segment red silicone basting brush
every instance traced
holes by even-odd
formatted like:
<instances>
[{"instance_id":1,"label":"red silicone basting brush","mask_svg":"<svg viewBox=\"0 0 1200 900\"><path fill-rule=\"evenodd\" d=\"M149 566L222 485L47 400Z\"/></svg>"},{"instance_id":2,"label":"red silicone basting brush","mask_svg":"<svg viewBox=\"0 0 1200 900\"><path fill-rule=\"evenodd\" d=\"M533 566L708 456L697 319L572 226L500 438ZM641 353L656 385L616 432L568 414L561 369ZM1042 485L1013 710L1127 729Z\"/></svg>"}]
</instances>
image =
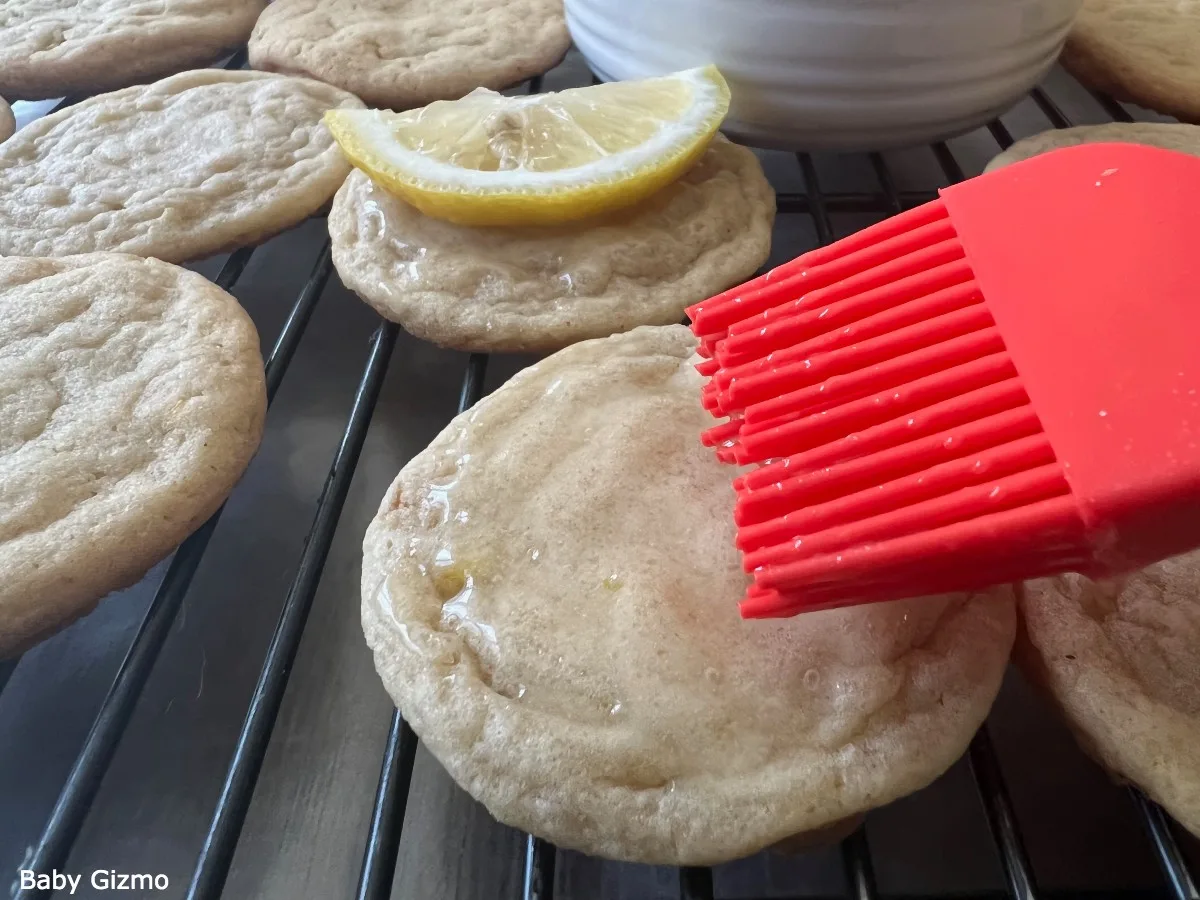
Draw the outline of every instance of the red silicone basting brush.
<instances>
[{"instance_id":1,"label":"red silicone basting brush","mask_svg":"<svg viewBox=\"0 0 1200 900\"><path fill-rule=\"evenodd\" d=\"M791 615L805 610L972 588L1065 571L1113 575L1200 546L1200 158L1137 145L1093 144L1059 150L944 189L938 199L809 254L688 310L701 344L704 406L724 422L703 435L724 461L754 468L735 478L737 542L754 581L740 607L746 617Z\"/></svg>"}]
</instances>

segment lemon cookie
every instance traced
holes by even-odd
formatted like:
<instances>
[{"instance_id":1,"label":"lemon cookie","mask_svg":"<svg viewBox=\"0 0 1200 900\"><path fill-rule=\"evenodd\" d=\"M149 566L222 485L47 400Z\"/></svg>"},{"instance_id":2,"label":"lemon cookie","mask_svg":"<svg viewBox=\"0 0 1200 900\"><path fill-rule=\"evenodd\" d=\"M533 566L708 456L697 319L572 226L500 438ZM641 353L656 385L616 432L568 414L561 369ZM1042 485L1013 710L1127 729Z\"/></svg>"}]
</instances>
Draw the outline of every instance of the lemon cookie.
<instances>
[{"instance_id":1,"label":"lemon cookie","mask_svg":"<svg viewBox=\"0 0 1200 900\"><path fill-rule=\"evenodd\" d=\"M554 67L564 56L570 44L561 0L275 0L259 18L249 41L249 59L253 68L311 76L351 91L372 106L397 109L417 108L439 99L457 99L477 87L505 88Z\"/></svg>"},{"instance_id":2,"label":"lemon cookie","mask_svg":"<svg viewBox=\"0 0 1200 900\"><path fill-rule=\"evenodd\" d=\"M699 163L680 179L635 207L601 218L556 226L520 228L471 228L428 217L377 186L364 174L355 170L337 194L329 218L334 262L344 283L385 316L424 340L459 349L499 351L542 351L644 325L678 323L687 307L750 277L769 256L775 197L753 152L718 138Z\"/></svg>"},{"instance_id":3,"label":"lemon cookie","mask_svg":"<svg viewBox=\"0 0 1200 900\"><path fill-rule=\"evenodd\" d=\"M1062 64L1085 85L1111 95L1184 120L1200 124L1200 0L1085 0L1062 53Z\"/></svg>"},{"instance_id":4,"label":"lemon cookie","mask_svg":"<svg viewBox=\"0 0 1200 900\"><path fill-rule=\"evenodd\" d=\"M986 167L987 172L1055 149L1087 143L1138 143L1200 156L1200 126L1171 123L1110 123L1096 126L1081 126L1044 132L1016 142L1010 148L996 156Z\"/></svg>"},{"instance_id":5,"label":"lemon cookie","mask_svg":"<svg viewBox=\"0 0 1200 900\"><path fill-rule=\"evenodd\" d=\"M320 119L328 108L361 105L346 92L311 80L246 71L198 70L95 97L34 122L0 146L0 255L59 256L98 250L115 250L177 262L204 257L233 247L259 242L304 220L327 203L350 169Z\"/></svg>"},{"instance_id":6,"label":"lemon cookie","mask_svg":"<svg viewBox=\"0 0 1200 900\"><path fill-rule=\"evenodd\" d=\"M59 259L0 258L0 656L16 652L87 612L106 594L134 583L219 507L255 452L261 435L266 402L261 356L255 327L235 299L200 276L166 263L118 254L89 254Z\"/></svg>"},{"instance_id":7,"label":"lemon cookie","mask_svg":"<svg viewBox=\"0 0 1200 900\"><path fill-rule=\"evenodd\" d=\"M398 474L366 534L362 580L362 623L384 683L403 714L452 776L501 820L567 846L602 856L655 863L702 864L743 856L797 834L813 832L919 789L957 760L993 703L1011 648L1016 616L1010 590L885 603L774 620L741 621L736 605L748 582L734 547L732 471L698 441L710 418L700 405L692 335L684 326L666 326L576 344L527 369L453 422Z\"/></svg>"},{"instance_id":8,"label":"lemon cookie","mask_svg":"<svg viewBox=\"0 0 1200 900\"><path fill-rule=\"evenodd\" d=\"M1162 562L1121 580L1099 583L1075 574L1026 584L1020 603L1023 624L1016 657L1026 675L1046 689L1088 752L1110 770L1140 786L1191 832L1200 836L1200 552Z\"/></svg>"},{"instance_id":9,"label":"lemon cookie","mask_svg":"<svg viewBox=\"0 0 1200 900\"><path fill-rule=\"evenodd\" d=\"M267 0L0 0L0 93L12 99L43 99L75 94L104 92L152 80L174 72L215 61L227 50L245 42Z\"/></svg>"},{"instance_id":10,"label":"lemon cookie","mask_svg":"<svg viewBox=\"0 0 1200 900\"><path fill-rule=\"evenodd\" d=\"M11 108L7 102L0 96L0 142L4 141L14 133L15 129L15 119Z\"/></svg>"}]
</instances>

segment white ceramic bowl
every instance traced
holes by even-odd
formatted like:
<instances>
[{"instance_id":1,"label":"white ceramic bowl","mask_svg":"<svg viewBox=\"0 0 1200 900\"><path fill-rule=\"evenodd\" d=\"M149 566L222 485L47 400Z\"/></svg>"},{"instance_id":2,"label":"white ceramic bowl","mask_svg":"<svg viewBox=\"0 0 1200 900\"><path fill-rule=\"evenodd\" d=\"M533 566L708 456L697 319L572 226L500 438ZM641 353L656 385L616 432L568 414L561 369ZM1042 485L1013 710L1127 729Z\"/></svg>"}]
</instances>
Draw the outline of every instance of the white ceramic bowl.
<instances>
[{"instance_id":1,"label":"white ceramic bowl","mask_svg":"<svg viewBox=\"0 0 1200 900\"><path fill-rule=\"evenodd\" d=\"M732 108L724 130L739 140L759 146L793 150L824 149L861 150L928 142L968 131L1007 109L1035 85L1055 61L1082 0L565 0L567 19L574 41L597 75L604 80L637 79L715 62L731 84Z\"/></svg>"}]
</instances>

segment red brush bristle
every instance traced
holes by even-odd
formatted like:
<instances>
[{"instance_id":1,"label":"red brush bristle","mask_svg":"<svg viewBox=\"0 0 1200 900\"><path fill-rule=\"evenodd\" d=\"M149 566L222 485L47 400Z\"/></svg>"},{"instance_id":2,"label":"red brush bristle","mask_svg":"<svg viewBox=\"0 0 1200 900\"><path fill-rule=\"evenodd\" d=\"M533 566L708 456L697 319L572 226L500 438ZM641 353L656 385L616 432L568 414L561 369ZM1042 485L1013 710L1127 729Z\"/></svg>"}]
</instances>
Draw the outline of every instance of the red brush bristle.
<instances>
[{"instance_id":1,"label":"red brush bristle","mask_svg":"<svg viewBox=\"0 0 1200 900\"><path fill-rule=\"evenodd\" d=\"M745 616L790 615L802 610L964 589L1071 569L1095 576L1117 574L1200 546L1200 367L1195 363L1194 336L1200 323L1197 303L1200 163L1186 154L1127 144L1092 144L1062 149L944 189L937 200L806 255L689 310L701 346L704 407L723 423L703 435L722 461L759 468L734 477L738 546L754 579L741 608Z\"/></svg>"},{"instance_id":2,"label":"red brush bristle","mask_svg":"<svg viewBox=\"0 0 1200 900\"><path fill-rule=\"evenodd\" d=\"M716 417L729 417L702 436L724 462L761 467L735 480L738 546L754 579L741 608L746 616L787 615L797 611L887 598L908 552L933 540L946 526L968 527L981 514L1014 516L1029 508L1052 509L1070 491L1020 382L943 205L937 201L813 253L693 309L695 333L704 335L702 404ZM906 589L933 590L955 578L943 567L923 565L903 578ZM1079 558L1082 538L1074 531L1063 536L1061 559ZM954 537L971 547L984 537Z\"/></svg>"}]
</instances>

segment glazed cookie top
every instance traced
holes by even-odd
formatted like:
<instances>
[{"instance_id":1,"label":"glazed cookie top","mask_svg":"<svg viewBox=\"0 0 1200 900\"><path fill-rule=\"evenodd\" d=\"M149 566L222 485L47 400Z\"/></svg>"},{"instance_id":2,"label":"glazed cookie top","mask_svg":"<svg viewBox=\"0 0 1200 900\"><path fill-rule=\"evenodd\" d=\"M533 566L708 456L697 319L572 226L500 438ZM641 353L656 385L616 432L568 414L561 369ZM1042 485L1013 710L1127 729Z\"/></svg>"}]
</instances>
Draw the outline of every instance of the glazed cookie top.
<instances>
[{"instance_id":1,"label":"glazed cookie top","mask_svg":"<svg viewBox=\"0 0 1200 900\"><path fill-rule=\"evenodd\" d=\"M266 404L262 362L256 329L235 299L199 275L162 262L115 254L91 254L60 259L0 258L0 572L0 657L37 639L89 609L101 597L138 579L219 506L258 447Z\"/></svg>"},{"instance_id":2,"label":"glazed cookie top","mask_svg":"<svg viewBox=\"0 0 1200 900\"><path fill-rule=\"evenodd\" d=\"M176 262L199 258L266 237L297 223L324 204L344 179L350 168L320 119L328 108L362 105L346 92L311 80L246 71L198 70L89 99L32 123L0 146L0 255L59 256L98 250L114 250Z\"/></svg>"},{"instance_id":3,"label":"glazed cookie top","mask_svg":"<svg viewBox=\"0 0 1200 900\"><path fill-rule=\"evenodd\" d=\"M753 152L719 137L695 166L679 180L633 208L600 218L548 228L472 228L430 218L354 171L338 193L328 220L335 263L343 281L383 315L425 340L462 350L543 351L645 325L678 324L686 308L751 277L769 254L775 207L773 192Z\"/></svg>"},{"instance_id":4,"label":"glazed cookie top","mask_svg":"<svg viewBox=\"0 0 1200 900\"><path fill-rule=\"evenodd\" d=\"M552 68L563 58L570 44L561 0L275 0L261 16L249 40L249 58L253 68L309 75L347 89L374 107L405 109L419 107L440 99L458 99L477 87L503 89Z\"/></svg>"},{"instance_id":5,"label":"glazed cookie top","mask_svg":"<svg viewBox=\"0 0 1200 900\"><path fill-rule=\"evenodd\" d=\"M221 52L245 42L267 0L0 0L0 93L12 99L40 99L113 90L214 61Z\"/></svg>"},{"instance_id":6,"label":"glazed cookie top","mask_svg":"<svg viewBox=\"0 0 1200 900\"><path fill-rule=\"evenodd\" d=\"M452 776L502 820L565 845L610 858L695 865L743 856L795 834L813 831L923 787L958 758L990 707L1006 664L1014 631L1014 604L1009 590L878 604L777 620L742 621L736 608L747 582L733 545L731 474L697 438L709 418L700 405L692 334L682 326L665 326L576 344L527 369L453 422L397 476L365 538L362 587L364 628L385 684L405 716Z\"/></svg>"}]
</instances>

